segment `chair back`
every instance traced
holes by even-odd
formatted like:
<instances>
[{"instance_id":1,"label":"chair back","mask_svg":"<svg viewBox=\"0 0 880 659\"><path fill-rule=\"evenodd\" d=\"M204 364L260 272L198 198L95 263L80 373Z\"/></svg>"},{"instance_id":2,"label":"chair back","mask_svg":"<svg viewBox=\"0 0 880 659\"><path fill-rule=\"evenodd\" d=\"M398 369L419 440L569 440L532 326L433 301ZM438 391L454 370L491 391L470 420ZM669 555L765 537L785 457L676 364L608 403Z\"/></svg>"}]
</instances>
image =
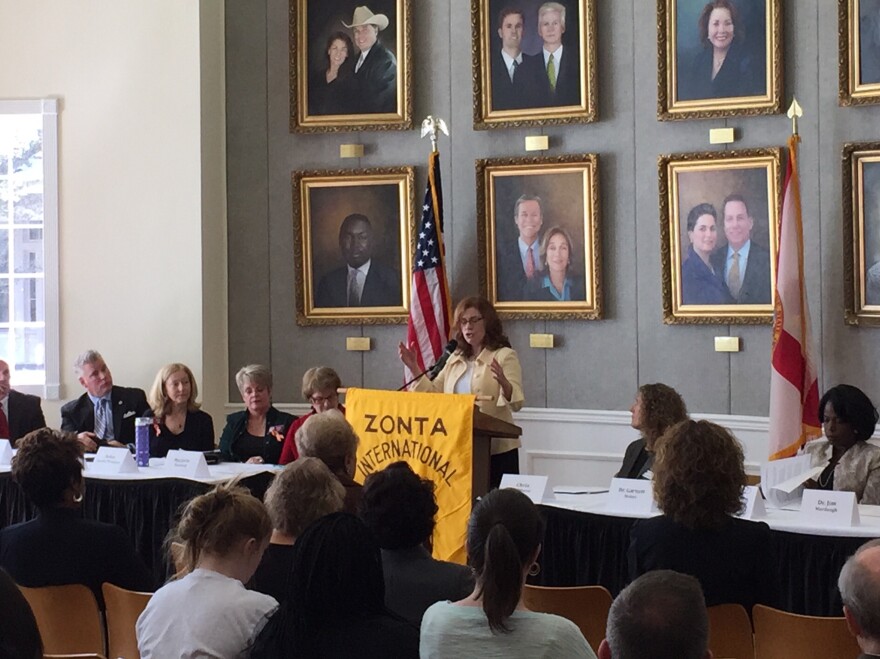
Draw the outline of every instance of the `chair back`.
<instances>
[{"instance_id":1,"label":"chair back","mask_svg":"<svg viewBox=\"0 0 880 659\"><path fill-rule=\"evenodd\" d=\"M139 659L136 634L136 623L153 594L127 590L109 583L103 583L102 588L105 605L105 613L108 641L108 656L114 659Z\"/></svg>"},{"instance_id":2,"label":"chair back","mask_svg":"<svg viewBox=\"0 0 880 659\"><path fill-rule=\"evenodd\" d=\"M101 616L95 596L88 587L78 584L32 588L19 587L35 616L46 654L66 654L89 653L103 654L105 650L103 625Z\"/></svg>"},{"instance_id":3,"label":"chair back","mask_svg":"<svg viewBox=\"0 0 880 659\"><path fill-rule=\"evenodd\" d=\"M738 604L722 604L708 608L709 631L709 648L715 657L721 657L733 659L755 659L755 652L752 626L745 608Z\"/></svg>"},{"instance_id":4,"label":"chair back","mask_svg":"<svg viewBox=\"0 0 880 659\"><path fill-rule=\"evenodd\" d=\"M812 659L849 658L859 656L860 650L855 638L849 633L844 617L819 617L793 614L762 605L754 605L753 610L753 620L755 632L755 646L757 659L789 659L794 656L800 659Z\"/></svg>"},{"instance_id":5,"label":"chair back","mask_svg":"<svg viewBox=\"0 0 880 659\"><path fill-rule=\"evenodd\" d=\"M577 625L595 652L605 635L607 619L612 602L611 593L602 586L548 587L525 585L523 599L527 608L533 611L554 614L567 618Z\"/></svg>"}]
</instances>

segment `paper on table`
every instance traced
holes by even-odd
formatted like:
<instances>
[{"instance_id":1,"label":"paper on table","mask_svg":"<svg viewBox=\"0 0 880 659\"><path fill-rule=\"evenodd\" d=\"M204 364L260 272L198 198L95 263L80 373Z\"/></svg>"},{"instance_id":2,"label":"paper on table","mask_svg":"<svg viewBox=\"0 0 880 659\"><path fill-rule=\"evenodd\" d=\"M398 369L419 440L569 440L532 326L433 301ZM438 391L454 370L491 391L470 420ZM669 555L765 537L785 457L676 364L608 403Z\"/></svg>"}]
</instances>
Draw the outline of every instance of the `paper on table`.
<instances>
[{"instance_id":1,"label":"paper on table","mask_svg":"<svg viewBox=\"0 0 880 659\"><path fill-rule=\"evenodd\" d=\"M761 489L769 506L780 508L799 501L802 494L802 484L806 479L801 480L799 485L792 491L786 492L776 488L780 485L784 485L786 481L799 477L809 472L811 468L811 455L802 455L768 462L761 467Z\"/></svg>"},{"instance_id":2,"label":"paper on table","mask_svg":"<svg viewBox=\"0 0 880 659\"><path fill-rule=\"evenodd\" d=\"M805 472L788 479L772 487L777 490L786 494L792 494L797 488L811 479L815 479L820 475L827 465L813 468Z\"/></svg>"}]
</instances>

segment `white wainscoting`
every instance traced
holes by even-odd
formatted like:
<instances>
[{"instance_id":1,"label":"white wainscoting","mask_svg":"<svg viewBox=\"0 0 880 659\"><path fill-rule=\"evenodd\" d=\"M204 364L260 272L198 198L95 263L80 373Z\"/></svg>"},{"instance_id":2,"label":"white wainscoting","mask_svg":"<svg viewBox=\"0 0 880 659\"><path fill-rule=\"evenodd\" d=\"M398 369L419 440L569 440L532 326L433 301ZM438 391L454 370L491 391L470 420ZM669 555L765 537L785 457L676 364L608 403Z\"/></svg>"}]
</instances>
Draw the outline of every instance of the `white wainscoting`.
<instances>
[{"instance_id":1,"label":"white wainscoting","mask_svg":"<svg viewBox=\"0 0 880 659\"><path fill-rule=\"evenodd\" d=\"M522 473L549 475L549 487L556 485L579 485L606 486L619 468L627 445L640 435L630 426L631 414L627 411L582 410L539 408L525 408L514 415L516 424L523 428L523 446L520 450L520 466ZM767 457L769 419L765 417L693 414L693 418L710 420L731 430L743 445L747 473L759 475L761 465Z\"/></svg>"}]
</instances>

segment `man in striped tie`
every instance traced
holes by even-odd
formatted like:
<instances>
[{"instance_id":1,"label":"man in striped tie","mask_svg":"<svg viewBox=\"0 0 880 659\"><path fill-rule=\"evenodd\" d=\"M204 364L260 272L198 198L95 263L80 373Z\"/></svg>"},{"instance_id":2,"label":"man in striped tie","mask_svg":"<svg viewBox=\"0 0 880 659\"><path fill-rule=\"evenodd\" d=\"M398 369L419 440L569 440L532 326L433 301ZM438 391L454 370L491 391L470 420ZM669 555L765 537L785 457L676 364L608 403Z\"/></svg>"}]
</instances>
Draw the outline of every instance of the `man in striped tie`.
<instances>
[{"instance_id":1,"label":"man in striped tie","mask_svg":"<svg viewBox=\"0 0 880 659\"><path fill-rule=\"evenodd\" d=\"M517 199L514 209L514 221L518 230L517 244L499 244L497 258L497 300L502 301L521 301L525 299L524 290L526 283L543 269L539 251L540 233L543 223L543 211L541 198L536 195L524 194Z\"/></svg>"},{"instance_id":2,"label":"man in striped tie","mask_svg":"<svg viewBox=\"0 0 880 659\"><path fill-rule=\"evenodd\" d=\"M114 386L111 373L100 353L90 349L77 357L74 367L80 382L87 391L79 398L64 405L61 410L62 420L62 430L74 432L87 451L95 451L102 445L121 447L134 442L134 419L145 415L150 410L144 391L140 389Z\"/></svg>"}]
</instances>

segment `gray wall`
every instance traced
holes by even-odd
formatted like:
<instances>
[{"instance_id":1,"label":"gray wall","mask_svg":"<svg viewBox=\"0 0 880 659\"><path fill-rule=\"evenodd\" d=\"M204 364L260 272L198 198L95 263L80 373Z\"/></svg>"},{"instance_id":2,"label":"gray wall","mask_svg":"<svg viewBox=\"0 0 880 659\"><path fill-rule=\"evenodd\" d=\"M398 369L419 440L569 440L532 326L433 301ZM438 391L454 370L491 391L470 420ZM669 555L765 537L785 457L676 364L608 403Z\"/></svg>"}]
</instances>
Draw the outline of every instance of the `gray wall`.
<instances>
[{"instance_id":1,"label":"gray wall","mask_svg":"<svg viewBox=\"0 0 880 659\"><path fill-rule=\"evenodd\" d=\"M449 272L454 300L477 291L475 158L522 156L525 135L548 134L553 155L589 152L599 153L606 318L601 321L508 321L504 325L523 362L527 406L588 409L625 409L639 383L665 381L682 392L692 412L755 415L768 414L770 326L667 326L662 323L657 166L658 154L718 149L707 144L710 127L734 126L739 140L730 148L784 146L791 124L784 116L662 123L656 120L656 67L655 2L648 0L598 0L599 122L584 126L474 131L472 125L470 18L466 0L414 0L414 117L417 122L430 113L447 119L453 137L441 140ZM293 232L290 177L292 170L352 167L354 162L337 158L340 143L365 143L367 154L354 167L417 165L416 200L423 194L428 146L415 131L294 136L288 132L288 0L239 0L227 3L227 124L230 401L239 400L231 377L240 365L254 361L269 362L274 370L276 402L300 402L299 385L303 370L318 363L334 366L348 385L393 388L402 381L395 345L405 334L405 326L297 327L295 319ZM830 0L784 0L785 105L795 93L806 114L801 121L801 167L808 292L819 353L820 389L844 381L863 387L874 400L880 399L880 378L874 357L880 344L880 329L844 327L840 155L843 142L880 139L880 106L846 109L837 106L837 3ZM553 332L563 345L548 351L528 348L531 332ZM743 351L733 354L713 352L715 335L741 336ZM370 336L374 349L367 353L346 353L345 337Z\"/></svg>"}]
</instances>

